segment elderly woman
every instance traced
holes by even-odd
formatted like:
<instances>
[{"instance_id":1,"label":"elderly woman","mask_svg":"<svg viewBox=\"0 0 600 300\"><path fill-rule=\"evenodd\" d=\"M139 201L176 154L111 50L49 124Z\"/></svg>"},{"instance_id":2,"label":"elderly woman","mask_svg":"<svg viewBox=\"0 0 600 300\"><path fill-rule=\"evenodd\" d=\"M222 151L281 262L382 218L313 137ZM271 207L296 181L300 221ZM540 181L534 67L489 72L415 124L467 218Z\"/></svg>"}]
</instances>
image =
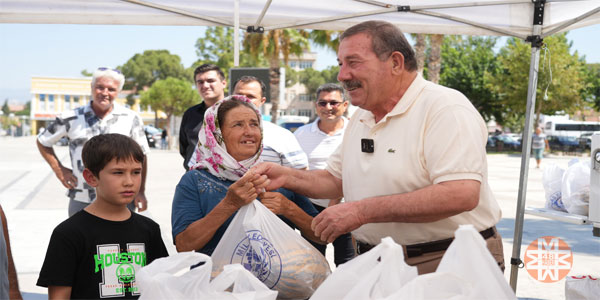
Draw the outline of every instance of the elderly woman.
<instances>
[{"instance_id":1,"label":"elderly woman","mask_svg":"<svg viewBox=\"0 0 600 300\"><path fill-rule=\"evenodd\" d=\"M238 209L257 198L274 213L278 215L289 225L300 230L303 236L320 243L311 228L312 218L319 214L307 198L284 189L280 189L273 192L264 192L263 186L267 183L267 178L247 171L258 163L262 147L262 131L260 114L245 96L231 96L216 103L206 111L203 124L199 134L199 143L197 149L200 159L196 165L182 177L176 188L172 209L172 233L178 252L195 250L205 254L211 255Z\"/></svg>"}]
</instances>

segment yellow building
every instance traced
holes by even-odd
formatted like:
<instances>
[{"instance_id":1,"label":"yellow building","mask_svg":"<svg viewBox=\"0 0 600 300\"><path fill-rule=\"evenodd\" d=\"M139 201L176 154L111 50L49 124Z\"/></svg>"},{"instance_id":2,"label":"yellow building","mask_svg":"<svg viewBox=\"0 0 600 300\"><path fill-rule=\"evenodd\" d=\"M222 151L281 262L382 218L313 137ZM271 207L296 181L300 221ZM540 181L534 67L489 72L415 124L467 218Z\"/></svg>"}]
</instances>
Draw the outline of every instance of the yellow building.
<instances>
[{"instance_id":1,"label":"yellow building","mask_svg":"<svg viewBox=\"0 0 600 300\"><path fill-rule=\"evenodd\" d=\"M64 111L73 109L77 107L86 105L91 100L91 77L75 78L57 77L37 76L31 78L31 126L33 134L38 134L41 127L46 127L48 123L52 121ZM154 124L155 120L155 114L149 106L147 109L142 109L139 104L139 99L136 99L136 103L131 108L126 102L127 91L122 91L115 101L139 113L145 124ZM167 116L160 111L157 117L164 120Z\"/></svg>"}]
</instances>

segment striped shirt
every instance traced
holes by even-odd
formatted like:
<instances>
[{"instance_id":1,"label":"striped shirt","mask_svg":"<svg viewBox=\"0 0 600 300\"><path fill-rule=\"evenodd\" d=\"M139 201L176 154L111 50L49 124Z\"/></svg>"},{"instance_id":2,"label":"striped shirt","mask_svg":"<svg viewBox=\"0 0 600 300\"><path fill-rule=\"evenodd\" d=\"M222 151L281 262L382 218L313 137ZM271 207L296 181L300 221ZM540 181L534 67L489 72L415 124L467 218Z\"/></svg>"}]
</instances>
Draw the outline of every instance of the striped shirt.
<instances>
[{"instance_id":1,"label":"striped shirt","mask_svg":"<svg viewBox=\"0 0 600 300\"><path fill-rule=\"evenodd\" d=\"M308 161L307 156L300 146L293 133L288 130L273 123L266 121L263 124L263 151L260 158L265 162L273 162L281 165L298 169L304 169L308 167Z\"/></svg>"}]
</instances>

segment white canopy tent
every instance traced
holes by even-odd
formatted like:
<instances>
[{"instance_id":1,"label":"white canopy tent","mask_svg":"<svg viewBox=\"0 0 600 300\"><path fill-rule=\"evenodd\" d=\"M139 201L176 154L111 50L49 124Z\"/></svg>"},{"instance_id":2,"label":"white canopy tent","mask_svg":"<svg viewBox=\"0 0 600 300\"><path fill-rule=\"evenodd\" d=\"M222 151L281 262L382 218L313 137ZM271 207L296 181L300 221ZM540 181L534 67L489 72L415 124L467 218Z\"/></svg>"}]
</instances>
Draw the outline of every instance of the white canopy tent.
<instances>
[{"instance_id":1,"label":"white canopy tent","mask_svg":"<svg viewBox=\"0 0 600 300\"><path fill-rule=\"evenodd\" d=\"M526 40L532 44L526 116L523 138L523 147L514 238L510 284L516 290L524 216L532 132L540 49L544 37L560 32L600 23L600 0L401 0L397 1L345 0L276 0L92 0L0 0L0 23L9 23L138 25L231 26L255 32L284 28L295 28L343 30L357 23L368 20L385 20L397 25L404 32L413 33L482 35L498 35L511 36ZM236 29L235 46L236 66L239 53L239 38Z\"/></svg>"}]
</instances>

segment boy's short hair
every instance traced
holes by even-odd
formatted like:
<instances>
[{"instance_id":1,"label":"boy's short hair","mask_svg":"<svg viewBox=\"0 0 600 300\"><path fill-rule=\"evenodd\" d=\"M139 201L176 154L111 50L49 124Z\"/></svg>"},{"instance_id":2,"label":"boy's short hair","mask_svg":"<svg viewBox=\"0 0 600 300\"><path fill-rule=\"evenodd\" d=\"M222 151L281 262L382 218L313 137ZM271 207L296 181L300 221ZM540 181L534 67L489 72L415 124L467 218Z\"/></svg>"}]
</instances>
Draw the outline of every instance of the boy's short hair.
<instances>
[{"instance_id":1,"label":"boy's short hair","mask_svg":"<svg viewBox=\"0 0 600 300\"><path fill-rule=\"evenodd\" d=\"M109 133L111 134L102 134L93 137L84 144L82 152L82 158L84 167L88 169L98 178L100 172L109 162L115 158L119 161L132 159L137 162L143 163L144 159L144 154L139 144L129 137L121 134Z\"/></svg>"}]
</instances>

